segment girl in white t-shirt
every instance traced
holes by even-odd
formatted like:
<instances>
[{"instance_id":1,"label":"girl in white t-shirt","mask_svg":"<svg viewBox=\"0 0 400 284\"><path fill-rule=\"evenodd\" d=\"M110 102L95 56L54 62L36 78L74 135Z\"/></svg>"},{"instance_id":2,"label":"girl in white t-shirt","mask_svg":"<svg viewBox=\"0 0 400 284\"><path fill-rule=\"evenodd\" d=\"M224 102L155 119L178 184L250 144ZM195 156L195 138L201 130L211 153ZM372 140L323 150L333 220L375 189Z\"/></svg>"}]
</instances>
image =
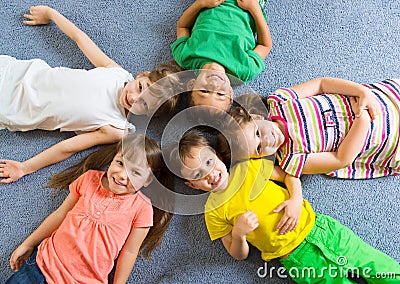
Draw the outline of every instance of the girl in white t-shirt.
<instances>
[{"instance_id":1,"label":"girl in white t-shirt","mask_svg":"<svg viewBox=\"0 0 400 284\"><path fill-rule=\"evenodd\" d=\"M133 113L138 115L169 112L175 105L176 97L166 99L162 92L142 92L164 76L174 84L175 76L167 76L179 70L170 67L142 73L134 79L132 75L101 51L97 45L82 31L56 10L46 6L32 6L28 14L23 15L26 19L23 23L27 25L37 25L48 24L51 20L67 35L73 40L96 68L90 70L74 69L60 67L52 68L46 63L39 59L27 60L18 60L9 56L0 56L0 130L5 128L11 131L25 131L37 129L47 130L76 131L84 133L72 137L53 146L33 157L23 162L19 162L11 160L0 160L0 183L10 183L37 170L65 159L77 152L101 144L110 144L120 141L126 128L135 128L125 120L129 110Z\"/></svg>"}]
</instances>

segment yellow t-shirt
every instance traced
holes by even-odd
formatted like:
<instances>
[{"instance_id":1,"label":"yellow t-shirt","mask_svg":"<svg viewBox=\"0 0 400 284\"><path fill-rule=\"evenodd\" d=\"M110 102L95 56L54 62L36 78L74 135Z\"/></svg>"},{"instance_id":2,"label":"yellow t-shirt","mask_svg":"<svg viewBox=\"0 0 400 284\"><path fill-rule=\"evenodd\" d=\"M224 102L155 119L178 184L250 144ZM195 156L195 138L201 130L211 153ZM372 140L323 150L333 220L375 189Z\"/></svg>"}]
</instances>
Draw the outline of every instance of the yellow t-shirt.
<instances>
[{"instance_id":1,"label":"yellow t-shirt","mask_svg":"<svg viewBox=\"0 0 400 284\"><path fill-rule=\"evenodd\" d=\"M224 190L211 192L205 206L205 219L210 238L214 240L225 236L231 232L236 221L239 216L249 210L251 210L258 216L259 226L254 231L247 235L247 241L260 250L262 259L266 261L286 255L299 246L314 226L315 220L315 213L309 203L304 199L299 223L295 230L283 235L274 229L285 212L283 211L274 214L273 210L281 203L290 198L288 190L269 180L274 166L272 161L264 159L251 159L248 161L239 163L232 168L230 174L228 187Z\"/></svg>"}]
</instances>

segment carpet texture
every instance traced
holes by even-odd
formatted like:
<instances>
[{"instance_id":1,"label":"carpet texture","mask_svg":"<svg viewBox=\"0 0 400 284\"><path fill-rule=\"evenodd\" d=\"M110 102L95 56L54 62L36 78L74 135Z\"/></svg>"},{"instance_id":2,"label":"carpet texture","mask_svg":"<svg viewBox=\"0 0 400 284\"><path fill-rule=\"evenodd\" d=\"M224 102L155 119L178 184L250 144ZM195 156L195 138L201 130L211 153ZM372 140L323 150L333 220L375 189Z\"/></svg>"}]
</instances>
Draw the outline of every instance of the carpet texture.
<instances>
[{"instance_id":1,"label":"carpet texture","mask_svg":"<svg viewBox=\"0 0 400 284\"><path fill-rule=\"evenodd\" d=\"M384 0L371 1L357 0L328 1L324 0L297 1L293 0L270 0L265 6L273 39L273 49L265 61L266 70L248 85L265 96L279 87L292 85L320 76L332 76L353 80L360 83L399 77L400 47L400 2ZM89 0L85 1L57 0L38 2L3 0L0 11L0 53L22 59L41 58L53 66L91 69L91 64L79 50L54 24L36 27L29 27L22 24L23 15L31 5L45 4L53 6L79 26L113 59L133 74L156 67L160 63L168 63L172 58L169 46L175 40L175 24L181 14L192 2L187 0L150 1L138 0ZM162 243L153 254L152 260L138 259L128 283L292 283L282 271L277 260L264 264L257 250L252 249L249 258L244 261L235 261L227 254L219 241L212 243L209 239L202 215L189 216L175 216ZM319 175L303 176L304 194L317 212L330 215L348 226L369 244L400 261L399 237L400 233L400 177L388 177L372 180L339 180ZM0 284L4 282L12 273L8 263L11 253L62 201L67 193L44 187L51 175L74 163L91 150L77 154L65 161L38 171L9 185L0 185ZM0 158L20 160L25 160L54 144L73 135L68 133L37 131L22 133L12 133L6 130L0 130Z\"/></svg>"}]
</instances>

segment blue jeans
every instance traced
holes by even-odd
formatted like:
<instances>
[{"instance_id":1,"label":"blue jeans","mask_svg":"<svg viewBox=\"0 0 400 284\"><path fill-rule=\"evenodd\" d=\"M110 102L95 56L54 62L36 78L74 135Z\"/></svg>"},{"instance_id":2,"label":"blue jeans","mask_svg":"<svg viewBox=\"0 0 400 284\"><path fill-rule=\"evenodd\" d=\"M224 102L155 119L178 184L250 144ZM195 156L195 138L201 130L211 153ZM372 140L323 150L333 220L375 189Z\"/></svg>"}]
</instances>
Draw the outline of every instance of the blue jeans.
<instances>
[{"instance_id":1,"label":"blue jeans","mask_svg":"<svg viewBox=\"0 0 400 284\"><path fill-rule=\"evenodd\" d=\"M23 264L18 271L13 274L6 282L6 284L45 284L46 282L45 278L40 269L36 263L37 247L32 254Z\"/></svg>"}]
</instances>

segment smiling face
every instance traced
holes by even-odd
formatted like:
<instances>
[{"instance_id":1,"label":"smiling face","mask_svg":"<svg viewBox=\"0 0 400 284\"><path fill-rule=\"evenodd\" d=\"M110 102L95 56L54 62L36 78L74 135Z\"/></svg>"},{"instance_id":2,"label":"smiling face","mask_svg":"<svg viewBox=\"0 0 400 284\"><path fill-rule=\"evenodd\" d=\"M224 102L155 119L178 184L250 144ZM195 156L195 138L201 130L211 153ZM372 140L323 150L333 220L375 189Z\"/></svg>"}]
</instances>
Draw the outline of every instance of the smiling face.
<instances>
[{"instance_id":1,"label":"smiling face","mask_svg":"<svg viewBox=\"0 0 400 284\"><path fill-rule=\"evenodd\" d=\"M102 183L105 188L111 192L117 195L121 195L134 194L138 191L144 186L148 186L152 180L151 171L148 166L144 167L143 165L147 165L145 155L140 155L135 159L129 163L129 169L125 168L123 157L121 153L117 153L110 165L107 171L107 176L103 178ZM127 170L129 170L132 181L129 179L128 175Z\"/></svg>"},{"instance_id":2,"label":"smiling face","mask_svg":"<svg viewBox=\"0 0 400 284\"><path fill-rule=\"evenodd\" d=\"M241 126L243 133L243 135L246 141L239 142L240 148L239 146L240 155L246 157L257 158L265 156L269 156L275 154L278 149L285 141L285 137L281 130L276 123L271 121L265 120L255 120L246 123Z\"/></svg>"},{"instance_id":3,"label":"smiling face","mask_svg":"<svg viewBox=\"0 0 400 284\"><path fill-rule=\"evenodd\" d=\"M194 105L206 105L215 107L222 110L227 111L232 103L233 94L233 90L230 84L230 80L227 76L223 67L217 64L213 63L214 64L206 64L200 72L196 79L191 80L188 84L188 90L193 91L191 92L192 100Z\"/></svg>"},{"instance_id":4,"label":"smiling face","mask_svg":"<svg viewBox=\"0 0 400 284\"><path fill-rule=\"evenodd\" d=\"M181 175L187 180L185 184L192 188L205 191L218 190L222 190L227 187L229 174L225 165L210 147L193 147L190 151L190 155L184 159L184 165L181 171Z\"/></svg>"},{"instance_id":5,"label":"smiling face","mask_svg":"<svg viewBox=\"0 0 400 284\"><path fill-rule=\"evenodd\" d=\"M148 71L140 74L133 80L127 83L126 84L119 98L119 102L121 106L130 111L134 114L139 115L147 115L158 106L159 99L155 97L149 92L144 92L152 83L148 76Z\"/></svg>"}]
</instances>

